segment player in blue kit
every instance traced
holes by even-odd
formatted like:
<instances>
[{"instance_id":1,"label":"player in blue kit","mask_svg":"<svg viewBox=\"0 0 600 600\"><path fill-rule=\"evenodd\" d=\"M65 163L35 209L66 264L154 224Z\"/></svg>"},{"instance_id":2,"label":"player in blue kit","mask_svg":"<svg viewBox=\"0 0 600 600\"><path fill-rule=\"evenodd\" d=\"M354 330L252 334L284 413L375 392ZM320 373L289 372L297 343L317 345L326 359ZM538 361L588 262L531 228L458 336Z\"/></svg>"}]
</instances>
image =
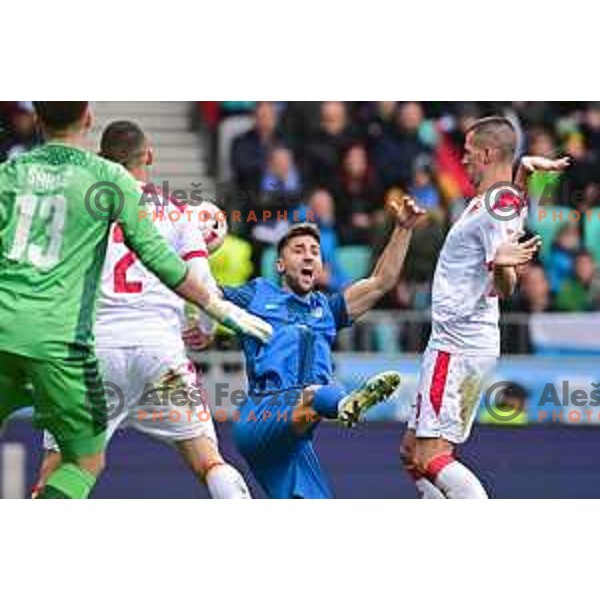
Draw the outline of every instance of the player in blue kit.
<instances>
[{"instance_id":1,"label":"player in blue kit","mask_svg":"<svg viewBox=\"0 0 600 600\"><path fill-rule=\"evenodd\" d=\"M368 408L389 398L400 384L400 375L395 372L382 373L371 378L361 387L349 394L333 382L331 350L338 330L351 325L353 321L377 304L396 284L402 268L414 225L424 213L409 197L390 206L396 221L394 230L370 277L354 283L342 293L329 296L314 290L322 264L319 231L314 225L304 224L293 226L279 243L277 269L282 278L282 287L259 277L240 287L222 289L224 297L271 324L274 334L266 345L242 335L248 381L248 399L241 408L234 425L235 442L269 498L328 498L332 495L311 440L317 424L322 419L337 419L349 426L354 425Z\"/></svg>"}]
</instances>

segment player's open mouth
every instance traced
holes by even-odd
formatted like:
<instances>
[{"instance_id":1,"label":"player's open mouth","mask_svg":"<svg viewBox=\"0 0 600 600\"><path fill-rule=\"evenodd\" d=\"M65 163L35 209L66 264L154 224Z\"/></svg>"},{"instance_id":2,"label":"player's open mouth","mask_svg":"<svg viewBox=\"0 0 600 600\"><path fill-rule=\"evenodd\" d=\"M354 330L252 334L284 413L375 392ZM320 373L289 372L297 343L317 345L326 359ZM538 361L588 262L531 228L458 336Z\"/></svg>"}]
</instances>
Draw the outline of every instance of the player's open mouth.
<instances>
[{"instance_id":1,"label":"player's open mouth","mask_svg":"<svg viewBox=\"0 0 600 600\"><path fill-rule=\"evenodd\" d=\"M303 277L312 278L314 274L314 269L311 267L305 267L301 269L301 274Z\"/></svg>"}]
</instances>

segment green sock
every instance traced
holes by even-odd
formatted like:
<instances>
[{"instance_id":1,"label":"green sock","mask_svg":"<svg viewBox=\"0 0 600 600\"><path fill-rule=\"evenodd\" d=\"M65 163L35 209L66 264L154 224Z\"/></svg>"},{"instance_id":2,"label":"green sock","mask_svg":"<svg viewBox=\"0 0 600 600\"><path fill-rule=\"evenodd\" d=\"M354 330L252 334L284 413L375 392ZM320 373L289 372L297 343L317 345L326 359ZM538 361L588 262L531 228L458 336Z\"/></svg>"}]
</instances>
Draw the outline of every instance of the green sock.
<instances>
[{"instance_id":1,"label":"green sock","mask_svg":"<svg viewBox=\"0 0 600 600\"><path fill-rule=\"evenodd\" d=\"M97 479L90 473L82 469L73 463L67 463L61 465L49 478L44 489L37 498L42 499L83 499L87 498Z\"/></svg>"}]
</instances>

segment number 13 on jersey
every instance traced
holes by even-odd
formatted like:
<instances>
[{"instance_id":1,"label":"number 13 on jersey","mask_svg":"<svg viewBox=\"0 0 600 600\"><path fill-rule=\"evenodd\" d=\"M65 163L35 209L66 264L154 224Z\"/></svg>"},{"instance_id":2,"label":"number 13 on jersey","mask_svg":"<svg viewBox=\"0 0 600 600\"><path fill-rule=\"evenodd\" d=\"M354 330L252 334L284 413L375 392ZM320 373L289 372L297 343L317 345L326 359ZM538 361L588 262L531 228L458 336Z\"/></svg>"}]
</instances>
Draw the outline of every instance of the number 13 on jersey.
<instances>
[{"instance_id":1,"label":"number 13 on jersey","mask_svg":"<svg viewBox=\"0 0 600 600\"><path fill-rule=\"evenodd\" d=\"M60 260L60 254L62 246L66 215L66 199L60 196L50 197L42 197L34 195L18 196L15 201L15 208L18 213L16 226L12 244L5 258L18 262L27 262L41 270L51 270Z\"/></svg>"}]
</instances>

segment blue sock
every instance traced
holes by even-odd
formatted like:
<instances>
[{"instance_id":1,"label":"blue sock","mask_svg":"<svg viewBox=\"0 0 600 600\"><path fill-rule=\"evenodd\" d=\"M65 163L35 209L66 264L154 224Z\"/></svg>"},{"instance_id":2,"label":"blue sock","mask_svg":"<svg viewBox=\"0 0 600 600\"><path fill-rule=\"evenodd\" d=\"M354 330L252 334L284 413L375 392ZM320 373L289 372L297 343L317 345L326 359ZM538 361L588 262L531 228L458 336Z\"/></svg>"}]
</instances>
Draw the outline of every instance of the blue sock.
<instances>
[{"instance_id":1,"label":"blue sock","mask_svg":"<svg viewBox=\"0 0 600 600\"><path fill-rule=\"evenodd\" d=\"M338 384L331 384L333 385L321 386L315 392L313 403L313 408L320 416L325 418L334 419L338 417L338 405L340 401L346 394L345 390Z\"/></svg>"}]
</instances>

